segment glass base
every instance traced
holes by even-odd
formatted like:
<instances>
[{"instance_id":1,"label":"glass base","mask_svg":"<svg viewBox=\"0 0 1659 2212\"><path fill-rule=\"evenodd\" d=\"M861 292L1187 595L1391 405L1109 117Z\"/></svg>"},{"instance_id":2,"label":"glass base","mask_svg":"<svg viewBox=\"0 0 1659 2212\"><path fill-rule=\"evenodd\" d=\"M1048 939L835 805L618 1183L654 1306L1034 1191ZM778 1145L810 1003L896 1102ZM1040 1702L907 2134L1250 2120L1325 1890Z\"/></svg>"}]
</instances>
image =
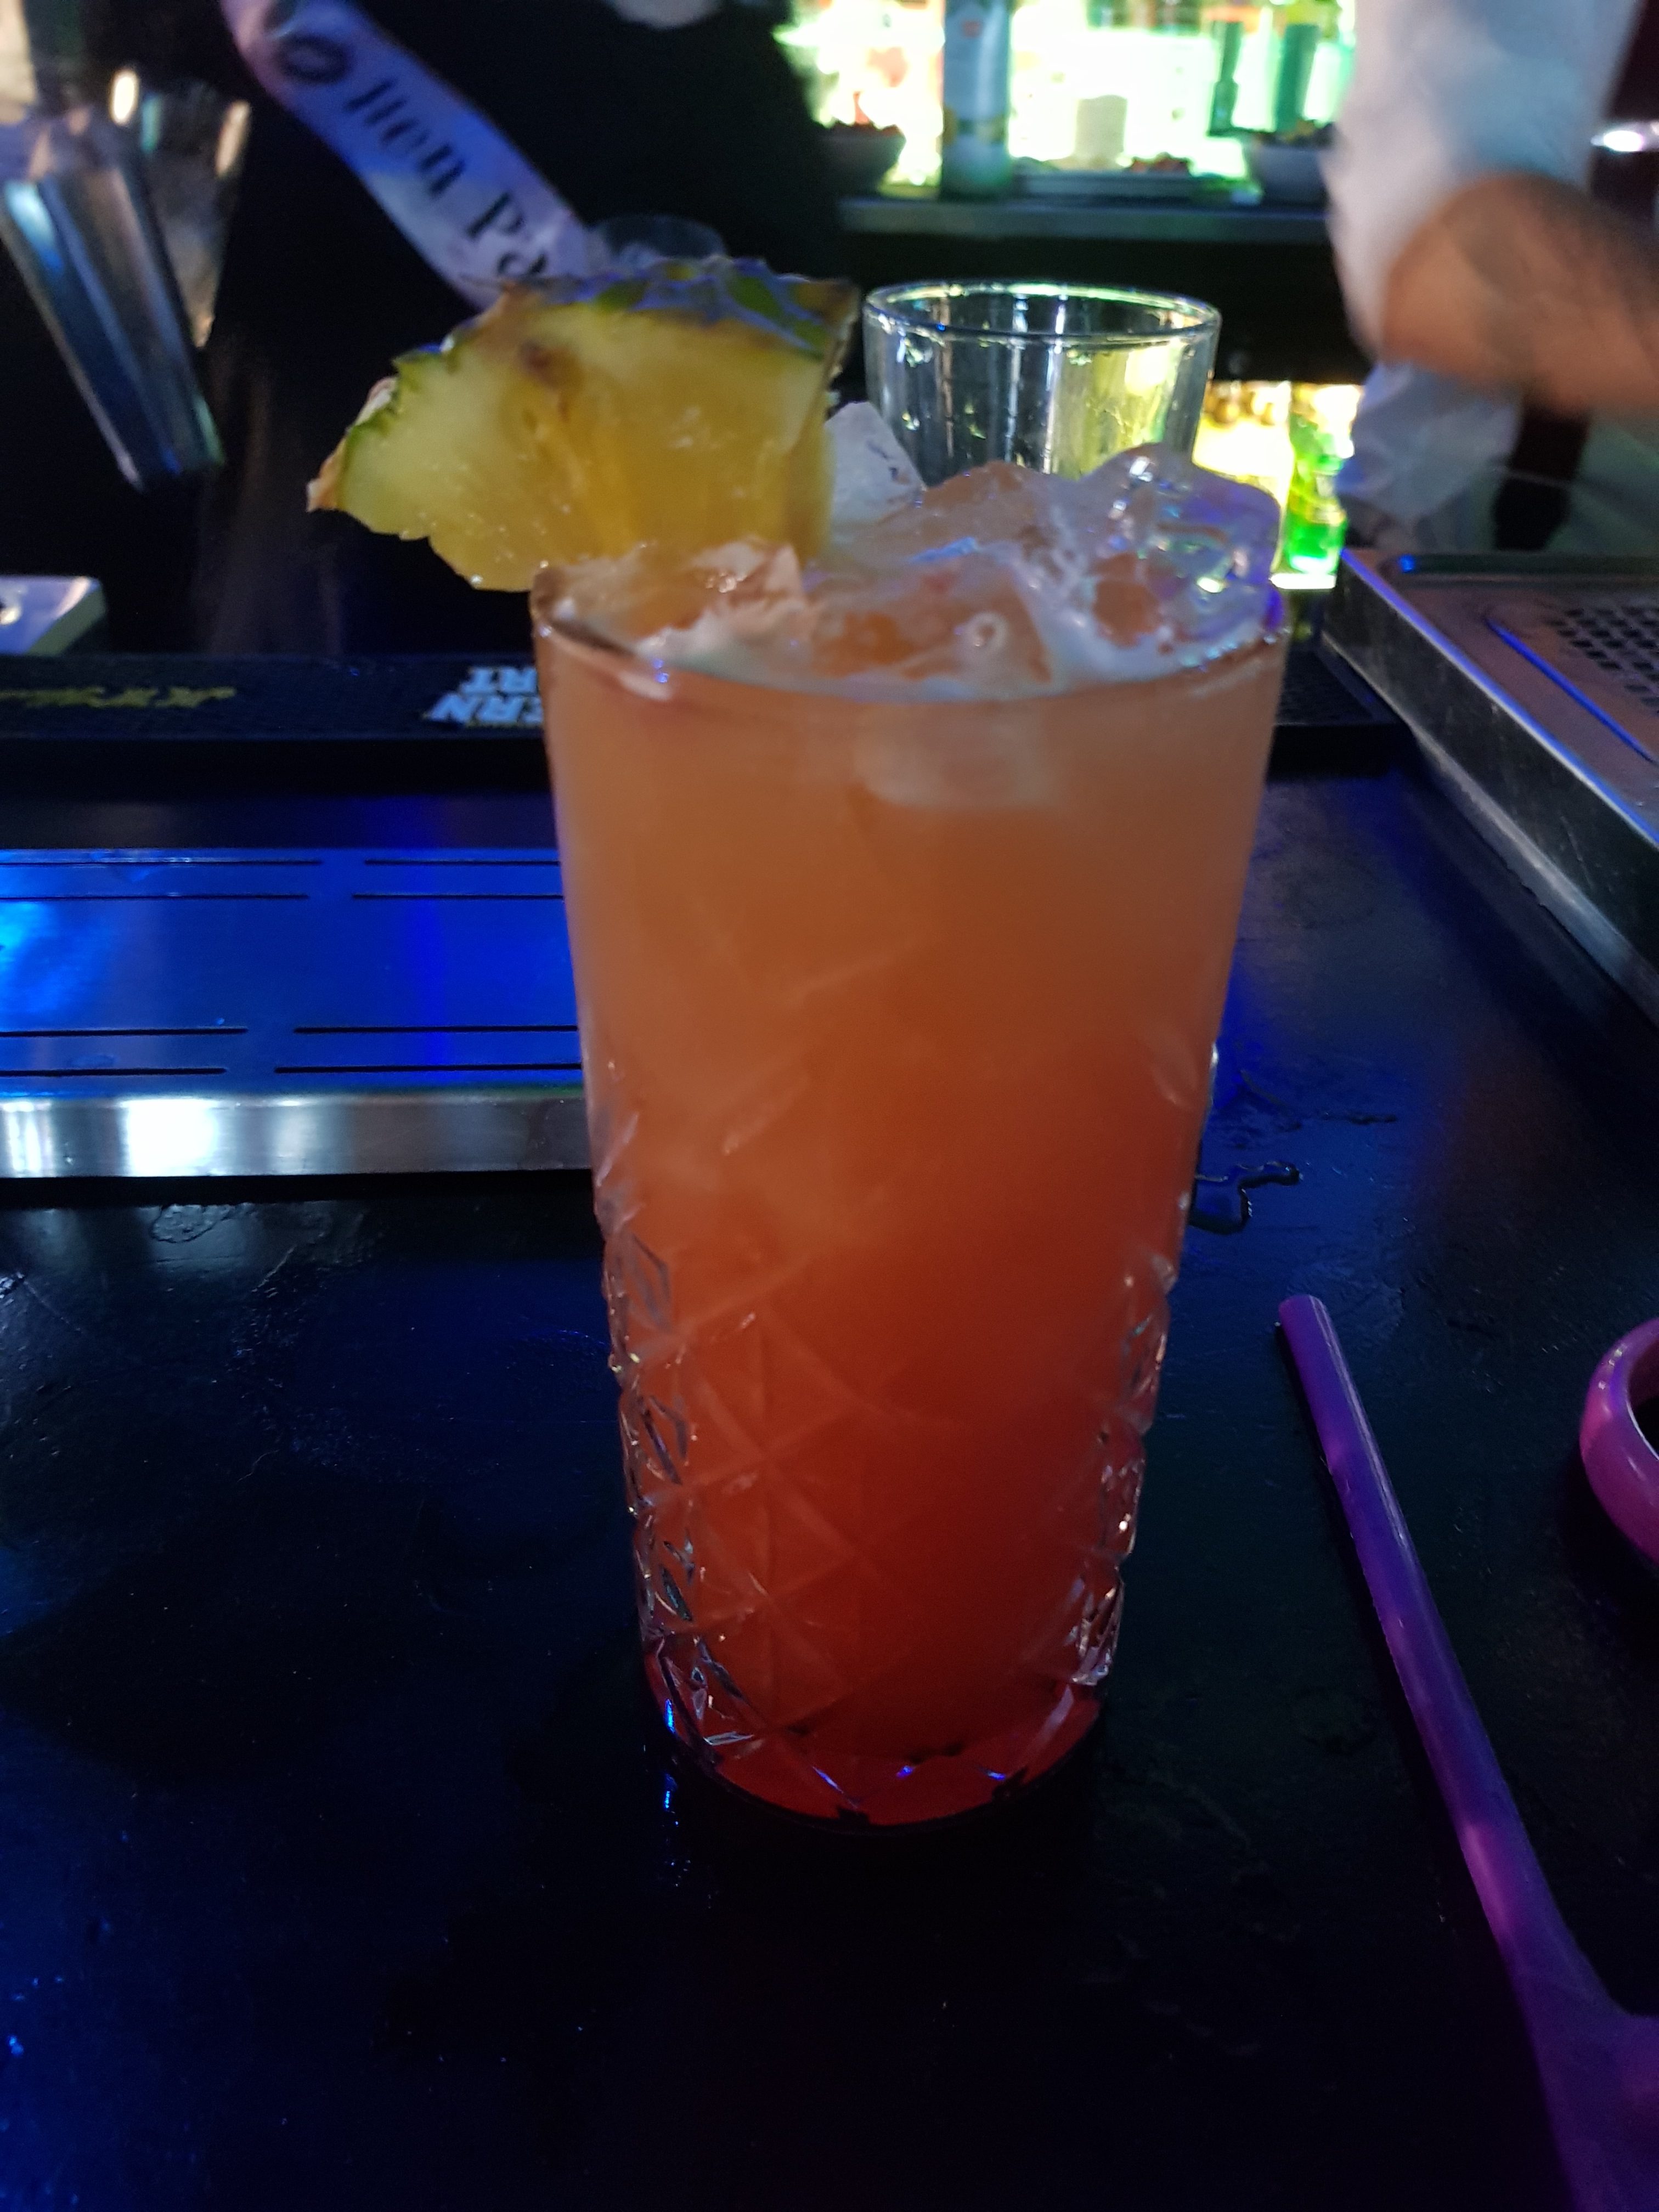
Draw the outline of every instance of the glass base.
<instances>
[{"instance_id":1,"label":"glass base","mask_svg":"<svg viewBox=\"0 0 1659 2212\"><path fill-rule=\"evenodd\" d=\"M679 1669L660 1648L645 1652L646 1671L654 1702L670 1731L707 1771L732 1787L787 1812L842 1825L890 1826L946 1820L1003 1802L1054 1767L1085 1736L1098 1715L1101 1689L1066 1683L1042 1711L983 1741L909 1762L816 1747L808 1732L709 1727L708 1681L700 1667L684 1682L674 1679Z\"/></svg>"}]
</instances>

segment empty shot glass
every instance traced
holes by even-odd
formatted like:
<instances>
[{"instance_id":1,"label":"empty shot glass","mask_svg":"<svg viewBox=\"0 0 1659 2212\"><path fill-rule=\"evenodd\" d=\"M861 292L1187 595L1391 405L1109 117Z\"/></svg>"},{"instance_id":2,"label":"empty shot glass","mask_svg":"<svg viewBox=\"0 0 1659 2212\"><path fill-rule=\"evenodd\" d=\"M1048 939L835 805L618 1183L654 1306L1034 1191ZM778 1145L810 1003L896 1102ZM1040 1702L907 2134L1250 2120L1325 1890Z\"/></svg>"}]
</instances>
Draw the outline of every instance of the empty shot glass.
<instances>
[{"instance_id":1,"label":"empty shot glass","mask_svg":"<svg viewBox=\"0 0 1659 2212\"><path fill-rule=\"evenodd\" d=\"M928 485L997 459L1073 477L1087 474L1119 451L1158 443L1189 455L1198 428L1221 319L1213 307L1183 298L1115 289L1030 282L963 283L937 281L890 287L872 294L864 308L866 368L871 397Z\"/></svg>"}]
</instances>

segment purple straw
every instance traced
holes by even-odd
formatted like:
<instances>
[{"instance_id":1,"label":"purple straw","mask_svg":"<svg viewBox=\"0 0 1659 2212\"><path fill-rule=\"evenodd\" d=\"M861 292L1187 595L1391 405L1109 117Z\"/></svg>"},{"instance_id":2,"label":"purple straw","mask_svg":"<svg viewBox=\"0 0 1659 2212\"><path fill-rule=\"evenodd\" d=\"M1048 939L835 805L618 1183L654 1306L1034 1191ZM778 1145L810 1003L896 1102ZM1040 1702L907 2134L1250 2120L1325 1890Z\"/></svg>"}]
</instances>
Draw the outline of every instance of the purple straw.
<instances>
[{"instance_id":1,"label":"purple straw","mask_svg":"<svg viewBox=\"0 0 1659 2212\"><path fill-rule=\"evenodd\" d=\"M1315 1297L1293 1297L1280 1305L1279 1317L1388 1646L1528 2031L1560 2159L1578 2212L1659 2212L1659 2021L1626 2014L1607 1994L1563 1922L1541 1873L1440 1619L1325 1306Z\"/></svg>"}]
</instances>

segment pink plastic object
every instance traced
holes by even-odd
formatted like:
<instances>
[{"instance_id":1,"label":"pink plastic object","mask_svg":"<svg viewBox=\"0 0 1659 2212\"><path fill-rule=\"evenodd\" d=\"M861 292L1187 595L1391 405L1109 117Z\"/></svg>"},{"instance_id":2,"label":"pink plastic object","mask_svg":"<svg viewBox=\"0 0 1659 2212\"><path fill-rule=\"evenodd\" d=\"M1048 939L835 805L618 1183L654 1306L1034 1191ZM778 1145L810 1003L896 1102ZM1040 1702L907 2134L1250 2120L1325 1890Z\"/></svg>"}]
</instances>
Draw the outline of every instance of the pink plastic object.
<instances>
[{"instance_id":1,"label":"pink plastic object","mask_svg":"<svg viewBox=\"0 0 1659 2212\"><path fill-rule=\"evenodd\" d=\"M1324 1305L1299 1296L1282 1304L1279 1315L1392 1657L1527 2026L1561 2161L1577 2212L1655 2212L1659 2206L1659 2021L1626 2014L1607 1995L1569 1933L1551 1896L1451 1649Z\"/></svg>"},{"instance_id":2,"label":"pink plastic object","mask_svg":"<svg viewBox=\"0 0 1659 2212\"><path fill-rule=\"evenodd\" d=\"M1627 1335L1605 1356L1591 1381L1580 1426L1580 1452L1589 1482L1610 1517L1630 1540L1651 1558L1659 1560L1659 1457L1638 1424L1635 1407L1659 1397L1659 1321L1655 1319Z\"/></svg>"}]
</instances>

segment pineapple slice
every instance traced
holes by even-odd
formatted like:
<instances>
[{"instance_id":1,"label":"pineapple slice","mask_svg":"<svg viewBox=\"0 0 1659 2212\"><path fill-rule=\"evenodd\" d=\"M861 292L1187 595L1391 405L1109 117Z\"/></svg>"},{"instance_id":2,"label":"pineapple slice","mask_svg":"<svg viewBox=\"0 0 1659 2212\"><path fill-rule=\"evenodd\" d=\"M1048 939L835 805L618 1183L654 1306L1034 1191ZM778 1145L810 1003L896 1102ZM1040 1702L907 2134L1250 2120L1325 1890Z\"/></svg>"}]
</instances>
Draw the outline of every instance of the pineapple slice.
<instances>
[{"instance_id":1,"label":"pineapple slice","mask_svg":"<svg viewBox=\"0 0 1659 2212\"><path fill-rule=\"evenodd\" d=\"M376 532L428 540L448 563L478 587L523 592L541 567L624 552L647 541L686 555L745 537L815 552L827 528L832 471L825 424L828 388L847 341L858 296L848 284L777 276L758 262L664 263L643 276L509 288L491 307L440 344L400 358L310 487L310 506L344 510Z\"/></svg>"}]
</instances>

